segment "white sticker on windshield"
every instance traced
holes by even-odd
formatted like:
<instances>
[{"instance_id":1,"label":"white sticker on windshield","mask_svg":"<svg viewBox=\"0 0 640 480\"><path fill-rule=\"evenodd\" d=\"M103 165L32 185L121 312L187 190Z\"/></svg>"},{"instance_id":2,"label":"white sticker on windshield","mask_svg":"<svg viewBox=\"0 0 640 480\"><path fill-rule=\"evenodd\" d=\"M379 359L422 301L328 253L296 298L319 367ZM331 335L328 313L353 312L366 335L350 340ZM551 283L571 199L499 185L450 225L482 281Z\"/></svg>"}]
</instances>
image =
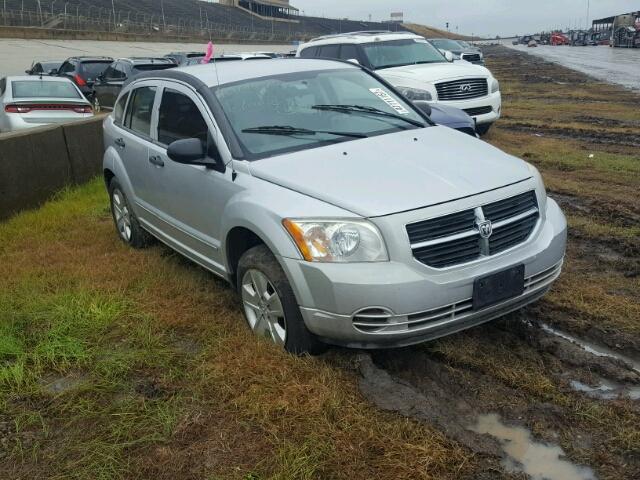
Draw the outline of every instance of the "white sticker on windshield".
<instances>
[{"instance_id":1,"label":"white sticker on windshield","mask_svg":"<svg viewBox=\"0 0 640 480\"><path fill-rule=\"evenodd\" d=\"M409 111L405 108L388 93L380 88L371 88L370 91L386 103L398 113L398 114L405 115L409 114Z\"/></svg>"}]
</instances>

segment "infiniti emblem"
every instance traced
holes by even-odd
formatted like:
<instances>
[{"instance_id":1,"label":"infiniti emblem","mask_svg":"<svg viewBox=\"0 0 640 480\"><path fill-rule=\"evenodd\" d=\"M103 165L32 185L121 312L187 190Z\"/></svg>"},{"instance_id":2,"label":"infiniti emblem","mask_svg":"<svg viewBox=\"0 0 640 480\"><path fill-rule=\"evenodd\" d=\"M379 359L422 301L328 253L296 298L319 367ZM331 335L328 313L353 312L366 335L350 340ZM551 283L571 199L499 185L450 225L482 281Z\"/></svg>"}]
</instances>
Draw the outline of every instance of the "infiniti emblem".
<instances>
[{"instance_id":1,"label":"infiniti emblem","mask_svg":"<svg viewBox=\"0 0 640 480\"><path fill-rule=\"evenodd\" d=\"M470 92L472 88L472 85L470 84L462 84L464 85L460 85L459 90L460 88L460 92Z\"/></svg>"},{"instance_id":2,"label":"infiniti emblem","mask_svg":"<svg viewBox=\"0 0 640 480\"><path fill-rule=\"evenodd\" d=\"M479 232L481 237L484 239L486 239L490 238L493 232L492 222L489 220L484 220L486 221L477 222L476 226L477 226Z\"/></svg>"}]
</instances>

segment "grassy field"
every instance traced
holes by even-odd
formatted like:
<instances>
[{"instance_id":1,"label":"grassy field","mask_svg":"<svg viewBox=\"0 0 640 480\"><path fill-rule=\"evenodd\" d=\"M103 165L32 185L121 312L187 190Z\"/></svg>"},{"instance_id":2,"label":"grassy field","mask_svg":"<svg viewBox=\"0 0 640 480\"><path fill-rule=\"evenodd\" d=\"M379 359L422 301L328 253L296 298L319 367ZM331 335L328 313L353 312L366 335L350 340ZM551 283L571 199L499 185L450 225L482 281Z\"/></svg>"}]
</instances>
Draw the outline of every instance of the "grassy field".
<instances>
[{"instance_id":1,"label":"grassy field","mask_svg":"<svg viewBox=\"0 0 640 480\"><path fill-rule=\"evenodd\" d=\"M640 155L630 139L639 128L638 96L621 89L593 82L581 75L505 49L488 50L488 65L502 82L505 116L486 140L539 166L551 193L564 207L572 230L565 273L550 295L539 303L503 321L422 346L370 354L377 367L432 400L424 414L395 408L372 387L363 389L370 379L362 372L362 353L335 348L317 358L294 358L251 336L244 324L235 293L222 282L159 244L139 252L124 247L115 234L101 181L61 193L41 209L20 215L0 225L0 478L111 479L125 478L184 479L489 479L524 478L501 468L499 453L486 450L481 441L452 426L473 420L477 414L497 412L508 422L527 426L539 439L560 444L571 460L591 466L602 479L640 478L640 408L637 401L594 399L569 388L571 378L593 384L600 375L633 385L640 381L625 365L592 356L546 337L536 323L544 322L634 356L640 354L640 259Z\"/></svg>"}]
</instances>

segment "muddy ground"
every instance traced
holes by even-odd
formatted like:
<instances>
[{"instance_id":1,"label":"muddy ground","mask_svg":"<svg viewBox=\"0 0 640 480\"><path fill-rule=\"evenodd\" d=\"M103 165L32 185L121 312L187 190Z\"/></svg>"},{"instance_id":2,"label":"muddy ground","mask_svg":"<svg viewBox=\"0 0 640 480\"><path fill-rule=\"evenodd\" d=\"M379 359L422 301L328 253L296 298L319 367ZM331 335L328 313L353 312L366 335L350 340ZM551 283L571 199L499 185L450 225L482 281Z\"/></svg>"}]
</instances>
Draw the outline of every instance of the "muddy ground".
<instances>
[{"instance_id":1,"label":"muddy ground","mask_svg":"<svg viewBox=\"0 0 640 480\"><path fill-rule=\"evenodd\" d=\"M400 350L363 353L358 360L361 392L376 406L435 426L479 456L485 464L481 478L504 478L508 471L520 476L524 470L534 478L571 478L640 479L640 360L639 311L640 234L640 114L638 93L601 83L574 71L500 46L486 50L487 65L504 87L504 116L486 140L538 165L548 183L549 193L566 211L571 228L565 273L549 298L504 319L434 343ZM533 463L549 463L549 471L535 471L505 453L505 445L512 441L524 448L532 440L560 446L575 468L566 471L562 456L553 461L541 454ZM476 434L478 419L494 412L509 426L523 426L533 432L533 439L513 438L501 446L498 436ZM591 169L591 165L606 156L608 165ZM603 308L596 313L589 307L600 302ZM597 191L588 191L592 184L598 185Z\"/></svg>"},{"instance_id":2,"label":"muddy ground","mask_svg":"<svg viewBox=\"0 0 640 480\"><path fill-rule=\"evenodd\" d=\"M245 326L236 294L225 284L160 244L138 252L125 247L115 236L104 187L99 180L60 195L56 201L0 225L0 478L157 479L362 479L487 480L492 479L630 480L640 478L640 216L639 95L519 52L495 46L486 50L487 64L501 82L505 114L485 140L538 166L550 193L563 207L571 230L563 275L543 300L519 312L483 326L427 344L395 350L357 351L335 348L316 358L297 358L253 337Z\"/></svg>"}]
</instances>

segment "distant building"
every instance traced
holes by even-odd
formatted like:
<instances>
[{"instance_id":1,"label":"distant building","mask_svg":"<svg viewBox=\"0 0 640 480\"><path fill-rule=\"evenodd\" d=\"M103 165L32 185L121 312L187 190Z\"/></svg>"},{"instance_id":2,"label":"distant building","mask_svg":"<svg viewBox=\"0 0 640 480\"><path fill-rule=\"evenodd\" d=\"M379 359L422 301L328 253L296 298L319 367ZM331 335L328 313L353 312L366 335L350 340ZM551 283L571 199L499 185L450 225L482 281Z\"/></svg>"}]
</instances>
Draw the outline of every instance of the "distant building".
<instances>
[{"instance_id":1,"label":"distant building","mask_svg":"<svg viewBox=\"0 0 640 480\"><path fill-rule=\"evenodd\" d=\"M390 19L391 23L396 23L400 24L404 23L404 16L403 12L392 12L390 15Z\"/></svg>"}]
</instances>

